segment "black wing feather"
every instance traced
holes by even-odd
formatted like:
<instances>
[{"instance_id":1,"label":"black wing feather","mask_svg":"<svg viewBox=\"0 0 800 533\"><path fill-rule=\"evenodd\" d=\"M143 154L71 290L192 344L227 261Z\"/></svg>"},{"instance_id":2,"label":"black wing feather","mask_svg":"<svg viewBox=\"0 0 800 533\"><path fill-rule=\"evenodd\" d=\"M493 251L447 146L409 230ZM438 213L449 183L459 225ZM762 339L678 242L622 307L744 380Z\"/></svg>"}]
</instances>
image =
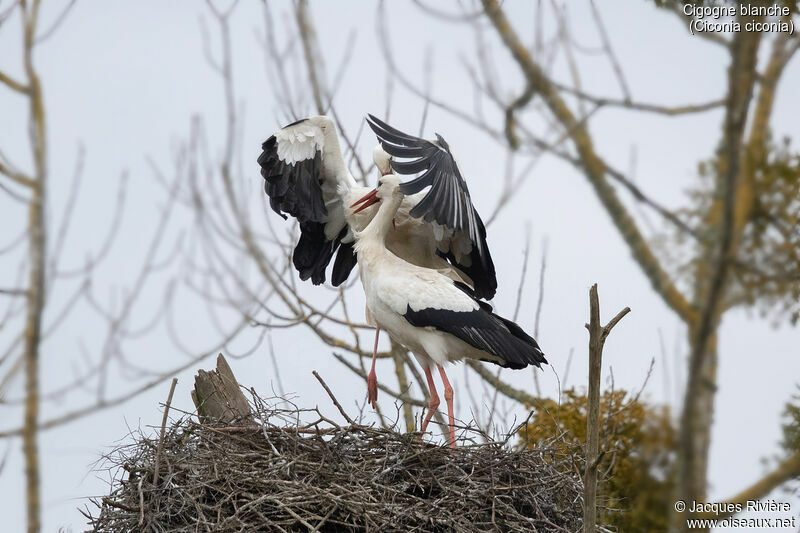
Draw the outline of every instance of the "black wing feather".
<instances>
[{"instance_id":1,"label":"black wing feather","mask_svg":"<svg viewBox=\"0 0 800 533\"><path fill-rule=\"evenodd\" d=\"M368 118L378 126L389 141L398 144L408 144L412 146L420 146L419 141L424 141L424 140L405 133L393 127L369 114ZM370 125L374 131L376 129L370 123Z\"/></svg>"},{"instance_id":2,"label":"black wing feather","mask_svg":"<svg viewBox=\"0 0 800 533\"><path fill-rule=\"evenodd\" d=\"M261 170L261 174L265 181L264 189L270 200L270 207L284 219L289 215L297 219L300 225L301 234L293 254L293 263L302 280L311 279L315 285L324 283L326 278L326 269L335 253L336 255L332 275L333 286L338 286L346 280L356 263L352 245L340 243L347 233L347 227L332 241L327 240L324 232L327 213L321 186L322 182L322 153L318 150L313 158L289 164L280 159L277 152L277 138L273 135L262 144L262 152L258 159ZM308 119L303 119L284 127L290 127L303 122Z\"/></svg>"},{"instance_id":3,"label":"black wing feather","mask_svg":"<svg viewBox=\"0 0 800 533\"><path fill-rule=\"evenodd\" d=\"M327 214L321 187L322 180L321 173L321 152L317 151L313 158L291 164L286 163L279 158L277 151L277 138L273 135L262 144L262 152L258 158L258 162L261 168L261 174L265 181L265 192L269 196L271 208L285 219L285 213L297 218L301 223L308 222L324 222ZM302 120L291 125L299 124Z\"/></svg>"},{"instance_id":4,"label":"black wing feather","mask_svg":"<svg viewBox=\"0 0 800 533\"><path fill-rule=\"evenodd\" d=\"M392 161L391 164L392 168L397 172L401 174L411 174L423 171L428 169L429 161L421 158L406 162L396 161ZM387 150L388 153L392 154Z\"/></svg>"},{"instance_id":5,"label":"black wing feather","mask_svg":"<svg viewBox=\"0 0 800 533\"><path fill-rule=\"evenodd\" d=\"M423 147L414 146L410 146L396 145L392 144L391 147L392 153L397 157L423 157L426 153Z\"/></svg>"},{"instance_id":6,"label":"black wing feather","mask_svg":"<svg viewBox=\"0 0 800 533\"><path fill-rule=\"evenodd\" d=\"M339 248L334 264L331 276L331 282L333 286L338 286L345 282L349 277L350 273L357 263L357 256L353 247L353 243L342 243Z\"/></svg>"},{"instance_id":7,"label":"black wing feather","mask_svg":"<svg viewBox=\"0 0 800 533\"><path fill-rule=\"evenodd\" d=\"M488 304L475 300L481 306L476 310L465 312L454 311L445 309L427 308L415 311L408 305L404 318L412 325L418 327L430 327L455 336L473 347L499 358L502 362L488 360L507 368L520 369L532 364L539 367L547 361L538 343L517 324L494 313ZM456 286L474 299L474 291L465 285L455 281Z\"/></svg>"},{"instance_id":8,"label":"black wing feather","mask_svg":"<svg viewBox=\"0 0 800 533\"><path fill-rule=\"evenodd\" d=\"M494 266L490 257L481 254L474 245L469 255L470 260L468 265L466 261L457 262L455 256L451 251L443 252L437 249L435 253L455 266L469 277L475 285L477 298L492 298L488 296L485 296L486 292L481 292L480 288L487 288L493 295L497 287ZM476 216L477 225L480 239L485 239L485 229L481 220Z\"/></svg>"},{"instance_id":9,"label":"black wing feather","mask_svg":"<svg viewBox=\"0 0 800 533\"><path fill-rule=\"evenodd\" d=\"M402 186L403 193L407 195L415 194L428 186L430 181L429 176L437 171L435 168L431 168L417 178L404 183ZM396 165L396 162L392 163Z\"/></svg>"},{"instance_id":10,"label":"black wing feather","mask_svg":"<svg viewBox=\"0 0 800 533\"><path fill-rule=\"evenodd\" d=\"M300 238L294 250L292 260L301 280L311 279L313 284L318 285L324 283L326 279L326 270L334 254L337 254L331 276L331 281L334 286L338 286L347 280L351 271L357 262L352 243L342 244L342 239L347 235L347 228L343 228L339 235L332 241L328 241L325 236L324 224L315 222L300 223L301 233Z\"/></svg>"},{"instance_id":11,"label":"black wing feather","mask_svg":"<svg viewBox=\"0 0 800 533\"><path fill-rule=\"evenodd\" d=\"M335 246L338 246L338 240L331 242L326 241L323 223L315 222L300 222L301 234L293 253L293 263L300 276L301 280L306 280L310 278L315 285L323 283L325 279L325 270L335 251Z\"/></svg>"},{"instance_id":12,"label":"black wing feather","mask_svg":"<svg viewBox=\"0 0 800 533\"><path fill-rule=\"evenodd\" d=\"M435 222L452 230L466 233L472 242L469 265L464 265L450 252L440 255L469 275L475 284L476 293L481 298L493 298L497 285L495 269L486 241L486 230L472 203L469 191L446 141L438 134L435 143L402 132L369 114L368 123L375 133L384 150L393 157L416 158L409 161L391 161L392 168L399 174L412 174L423 172L419 176L400 185L402 192L407 195L414 194L430 186L429 193L409 212L412 217L421 218L427 222Z\"/></svg>"}]
</instances>

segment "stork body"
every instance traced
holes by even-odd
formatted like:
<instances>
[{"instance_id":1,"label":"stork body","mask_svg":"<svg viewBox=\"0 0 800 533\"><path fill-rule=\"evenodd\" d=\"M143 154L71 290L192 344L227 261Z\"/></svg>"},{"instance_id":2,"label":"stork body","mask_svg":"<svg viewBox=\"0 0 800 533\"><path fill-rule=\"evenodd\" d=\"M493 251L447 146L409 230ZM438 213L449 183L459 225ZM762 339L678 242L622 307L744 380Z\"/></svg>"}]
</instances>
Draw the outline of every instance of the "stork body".
<instances>
[{"instance_id":1,"label":"stork body","mask_svg":"<svg viewBox=\"0 0 800 533\"><path fill-rule=\"evenodd\" d=\"M314 116L291 124L281 129L263 143L259 163L272 209L286 219L286 213L299 221L301 234L293 254L293 263L303 281L310 278L315 285L326 281L326 271L335 254L330 282L336 287L346 280L356 263L353 233L364 230L379 209L359 200L367 197L370 188L359 186L349 171L342 155L334 124L327 116ZM493 298L497 285L494 267L486 242L485 228L470 200L469 192L446 142L440 137L434 142L407 135L370 116L369 123L378 136L382 147L376 147L373 157L382 175L392 172L393 166L404 172L426 171L420 177L407 183L411 188L402 198L393 218L392 231L384 238L384 245L391 253L414 265L431 269L452 280L465 284L480 298ZM368 377L368 400L374 405L377 398L377 382L374 370L379 328L376 333L371 370ZM418 158L409 163L393 162L390 156ZM374 320L367 308L367 322L374 326Z\"/></svg>"},{"instance_id":2,"label":"stork body","mask_svg":"<svg viewBox=\"0 0 800 533\"><path fill-rule=\"evenodd\" d=\"M537 343L516 324L493 313L489 305L476 299L469 287L434 270L409 263L387 249L387 239L392 230L392 219L405 200L397 176L382 176L376 191L368 201L381 204L379 209L365 229L355 234L356 240L355 248L368 308L377 326L388 332L392 339L409 349L425 371L431 395L428 412L421 428L423 433L439 402L432 376L433 365L437 367L444 383L450 429L450 443L454 444L453 392L443 367L448 363L467 357L513 368L523 368L531 364L538 366L547 362Z\"/></svg>"}]
</instances>

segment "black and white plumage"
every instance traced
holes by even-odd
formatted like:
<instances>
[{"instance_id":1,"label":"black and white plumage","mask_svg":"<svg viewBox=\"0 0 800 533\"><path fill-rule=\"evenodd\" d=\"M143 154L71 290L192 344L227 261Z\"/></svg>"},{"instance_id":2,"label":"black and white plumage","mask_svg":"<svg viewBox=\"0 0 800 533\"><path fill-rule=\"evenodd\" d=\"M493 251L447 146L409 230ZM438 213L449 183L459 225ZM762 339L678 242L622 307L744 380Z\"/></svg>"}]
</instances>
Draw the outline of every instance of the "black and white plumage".
<instances>
[{"instance_id":1,"label":"black and white plumage","mask_svg":"<svg viewBox=\"0 0 800 533\"><path fill-rule=\"evenodd\" d=\"M518 369L531 365L539 366L547 362L537 342L516 324L495 314L490 306L474 297L470 288L433 270L410 264L386 249L386 238L390 230L393 217L403 201L402 183L398 177L389 175L383 177L375 195L369 202L380 203L380 208L366 228L356 234L355 248L369 311L378 327L388 332L393 339L410 350L424 369L432 391L431 408L423 424L423 432L438 402L431 375L432 364L437 366L444 382L451 430L451 443L454 439L452 401L452 393L443 365L466 357L495 363L502 366Z\"/></svg>"},{"instance_id":2,"label":"black and white plumage","mask_svg":"<svg viewBox=\"0 0 800 533\"><path fill-rule=\"evenodd\" d=\"M293 254L293 263L303 280L310 278L314 284L322 284L326 278L326 270L335 253L332 283L337 286L345 281L356 263L352 247L352 235L348 236L349 229L341 196L356 187L356 183L344 164L333 124L327 117L311 117L286 126L267 139L262 145L262 152L258 160L272 209L285 219L287 214L299 220L301 234Z\"/></svg>"},{"instance_id":3,"label":"black and white plumage","mask_svg":"<svg viewBox=\"0 0 800 533\"><path fill-rule=\"evenodd\" d=\"M481 360L494 363L506 368L521 369L531 364L540 367L541 363L547 363L537 342L515 323L494 313L490 305L475 298L471 288L454 280L453 285L463 292L474 302L478 304L478 308L465 311L457 311L449 308L447 303L437 302L434 306L414 309L410 302L403 316L413 326L423 328L433 328L438 331L452 335L475 348L495 357L480 357Z\"/></svg>"},{"instance_id":4,"label":"black and white plumage","mask_svg":"<svg viewBox=\"0 0 800 533\"><path fill-rule=\"evenodd\" d=\"M377 136L382 148L394 158L413 159L409 161L391 160L391 167L398 174L407 175L422 172L419 176L401 185L401 191L406 195L412 195L429 187L427 195L414 206L410 213L411 217L419 217L432 224L436 232L445 234L450 243L449 250L440 250L440 254L451 262L455 262L472 279L476 295L480 298L491 299L497 287L494 265L486 241L486 229L471 200L469 189L448 144L441 135L436 134L436 140L426 140L405 133L368 114L368 123Z\"/></svg>"},{"instance_id":5,"label":"black and white plumage","mask_svg":"<svg viewBox=\"0 0 800 533\"><path fill-rule=\"evenodd\" d=\"M272 209L285 218L287 214L297 219L300 225L301 235L293 255L293 262L302 279L310 278L315 285L325 282L328 265L333 260L332 283L337 286L345 281L356 263L352 248L353 240L352 232L363 229L375 213L375 207L361 211L353 208L353 203L371 190L357 185L343 159L333 122L326 116L314 116L291 124L281 129L263 143L259 163ZM416 194L407 194L395 218L395 229L387 240L388 248L411 263L440 270L452 278L470 284L480 298L493 298L497 285L494 268L486 243L485 230L471 203L465 182L446 187L462 205L464 198L478 223L464 226L464 219L450 217L458 226L449 226L446 219L427 217L431 195L442 196L442 187L436 182L426 191L427 186L418 187ZM388 154L380 150L374 155L382 173L391 172Z\"/></svg>"}]
</instances>

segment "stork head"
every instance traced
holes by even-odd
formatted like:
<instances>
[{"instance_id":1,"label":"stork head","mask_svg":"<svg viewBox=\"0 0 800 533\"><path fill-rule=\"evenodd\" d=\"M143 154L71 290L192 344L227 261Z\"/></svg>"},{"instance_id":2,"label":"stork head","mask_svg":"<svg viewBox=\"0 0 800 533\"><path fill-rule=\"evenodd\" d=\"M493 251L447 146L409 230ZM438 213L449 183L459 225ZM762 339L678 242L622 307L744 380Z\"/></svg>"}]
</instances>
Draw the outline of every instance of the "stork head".
<instances>
[{"instance_id":1,"label":"stork head","mask_svg":"<svg viewBox=\"0 0 800 533\"><path fill-rule=\"evenodd\" d=\"M378 181L376 188L351 205L350 207L353 208L361 204L353 213L357 213L383 200L391 200L396 201L398 206L404 196L400 188L401 180L399 177L393 174L389 174L381 177Z\"/></svg>"},{"instance_id":2,"label":"stork head","mask_svg":"<svg viewBox=\"0 0 800 533\"><path fill-rule=\"evenodd\" d=\"M393 172L391 165L391 156L386 152L384 150L380 144L377 144L373 150L373 160L376 165L382 176L384 176Z\"/></svg>"},{"instance_id":3,"label":"stork head","mask_svg":"<svg viewBox=\"0 0 800 533\"><path fill-rule=\"evenodd\" d=\"M381 177L378 181L376 189L378 199L398 198L402 199L404 195L400 189L402 181L396 174L389 174Z\"/></svg>"}]
</instances>

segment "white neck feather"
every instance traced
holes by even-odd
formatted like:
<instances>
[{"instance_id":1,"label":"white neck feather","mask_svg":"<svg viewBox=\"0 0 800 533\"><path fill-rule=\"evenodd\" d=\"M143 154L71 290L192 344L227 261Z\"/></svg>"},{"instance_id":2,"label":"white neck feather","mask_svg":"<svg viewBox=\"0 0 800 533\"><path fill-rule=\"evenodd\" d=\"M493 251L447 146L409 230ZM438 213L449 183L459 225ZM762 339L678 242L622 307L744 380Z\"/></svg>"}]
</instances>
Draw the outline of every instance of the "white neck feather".
<instances>
[{"instance_id":1,"label":"white neck feather","mask_svg":"<svg viewBox=\"0 0 800 533\"><path fill-rule=\"evenodd\" d=\"M385 249L385 240L394 218L403 200L403 196L400 194L381 199L378 211L368 225L360 232L355 233L356 242L355 247L356 252L369 248L379 247Z\"/></svg>"}]
</instances>

